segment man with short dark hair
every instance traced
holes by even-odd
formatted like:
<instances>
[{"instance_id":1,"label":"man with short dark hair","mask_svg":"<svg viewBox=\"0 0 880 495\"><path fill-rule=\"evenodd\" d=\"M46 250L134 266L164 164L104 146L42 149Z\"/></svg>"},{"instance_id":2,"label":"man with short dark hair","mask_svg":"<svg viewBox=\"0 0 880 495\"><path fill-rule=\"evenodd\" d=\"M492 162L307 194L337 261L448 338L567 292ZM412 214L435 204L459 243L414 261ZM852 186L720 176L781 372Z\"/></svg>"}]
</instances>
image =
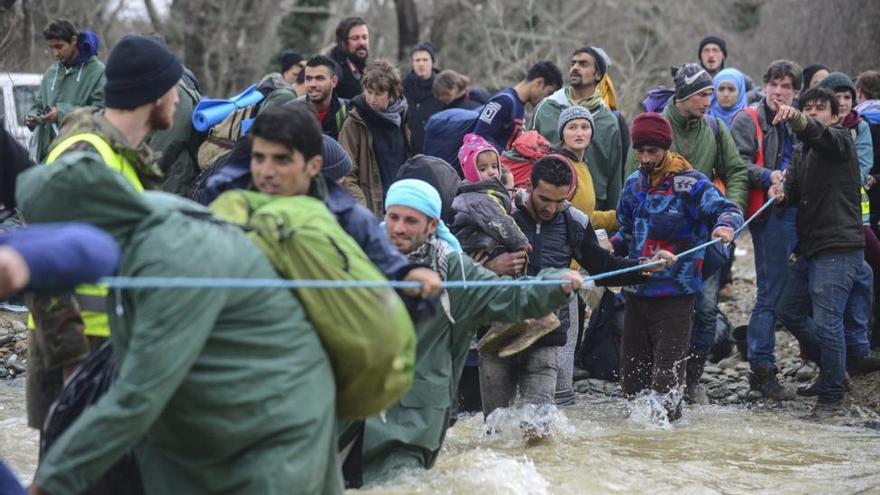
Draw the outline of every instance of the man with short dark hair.
<instances>
[{"instance_id":1,"label":"man with short dark hair","mask_svg":"<svg viewBox=\"0 0 880 495\"><path fill-rule=\"evenodd\" d=\"M592 137L583 157L588 166L596 195L596 210L612 210L616 208L622 186L622 174L627 151L622 148L621 129L617 118L605 105L598 87L607 70L605 59L596 47L586 46L576 50L571 58L569 72L569 86L562 88L541 101L536 108L531 127L536 130L552 144L557 144L561 142L558 125L559 116L564 109L573 106L582 106L590 111L593 118Z\"/></svg>"},{"instance_id":2,"label":"man with short dark hair","mask_svg":"<svg viewBox=\"0 0 880 495\"><path fill-rule=\"evenodd\" d=\"M43 35L53 56L56 60L43 75L39 91L25 121L26 125L36 133L36 147L30 151L37 162L42 162L48 152L49 145L58 134L61 123L70 112L78 107L93 106L102 107L104 103L104 88L106 81L104 74L104 65L96 56L99 42L96 33L89 31L79 31L70 20L61 18L51 22L43 31Z\"/></svg>"},{"instance_id":3,"label":"man with short dark hair","mask_svg":"<svg viewBox=\"0 0 880 495\"><path fill-rule=\"evenodd\" d=\"M526 269L527 275L534 275L543 269L568 267L574 259L588 272L593 275L640 264L640 260L626 260L612 255L600 246L588 216L570 205L567 199L574 176L568 161L560 156L549 156L537 161L532 171L528 198L516 198L515 220L532 247ZM573 298L555 311L560 325L543 336L537 336L528 347L509 357L499 357L498 352L480 352L480 381L484 415L488 416L494 409L511 406L518 393L524 402L537 405L558 404L565 405L575 401L572 387L573 361L573 347L578 327L577 300ZM646 279L640 272L635 271L601 280L602 285L624 285L641 283ZM568 344L572 346L570 355L560 357L560 349ZM662 251L656 256L672 259L668 252ZM558 386L559 375L564 377ZM542 436L540 429L536 435Z\"/></svg>"},{"instance_id":4,"label":"man with short dark hair","mask_svg":"<svg viewBox=\"0 0 880 495\"><path fill-rule=\"evenodd\" d=\"M429 118L446 107L444 103L435 97L433 89L436 74L440 72L436 67L435 50L431 43L423 42L414 46L410 53L410 58L412 70L403 80L404 94L408 102L409 108L407 124L411 134L411 143L413 154L419 154L423 151L425 136L425 127Z\"/></svg>"},{"instance_id":5,"label":"man with short dark hair","mask_svg":"<svg viewBox=\"0 0 880 495\"><path fill-rule=\"evenodd\" d=\"M339 74L339 82L337 88L338 95L345 99L351 99L362 93L363 89L361 83L362 76L369 56L369 31L366 23L361 17L349 17L341 20L337 26L335 32L336 44L328 56L338 64Z\"/></svg>"},{"instance_id":6,"label":"man with short dark hair","mask_svg":"<svg viewBox=\"0 0 880 495\"><path fill-rule=\"evenodd\" d=\"M870 302L870 286L857 283L860 271L864 269L864 246L860 202L860 176L857 152L851 133L839 125L839 107L836 95L826 88L817 87L801 93L799 101L802 111L786 105L778 107L773 123L787 122L801 140L783 184L776 184L770 189L787 205L798 205L796 222L798 241L795 251L796 261L789 266L785 288L779 302L777 317L798 339L806 356L820 365L821 372L817 386L817 403L812 415L821 418L841 412L846 366L858 366L860 360L872 361L866 336L856 339L849 338L846 328L851 315L850 301L861 298Z\"/></svg>"},{"instance_id":7,"label":"man with short dark hair","mask_svg":"<svg viewBox=\"0 0 880 495\"><path fill-rule=\"evenodd\" d=\"M517 83L514 87L504 89L495 94L485 106L477 121L473 131L491 143L500 153L510 147L515 139L524 131L525 113L525 104L537 105L540 101L562 87L562 76L560 70L552 61L539 61L528 70L526 78Z\"/></svg>"},{"instance_id":8,"label":"man with short dark hair","mask_svg":"<svg viewBox=\"0 0 880 495\"><path fill-rule=\"evenodd\" d=\"M294 102L310 104L314 111L321 125L321 129L324 134L338 140L339 133L348 115L348 102L338 96L336 88L339 82L337 74L337 64L327 56L317 55L306 62L304 70L305 76L304 80L306 90L305 94L298 97Z\"/></svg>"},{"instance_id":9,"label":"man with short dark hair","mask_svg":"<svg viewBox=\"0 0 880 495\"><path fill-rule=\"evenodd\" d=\"M796 220L797 206L776 205L749 225L754 248L757 295L750 317L746 336L751 373L750 382L752 389L759 391L765 397L777 400L791 399L794 395L777 381L775 357L775 334L776 308L786 280L789 257L797 244ZM765 97L758 103L734 116L732 128L733 138L740 155L747 165L750 190L757 192L758 202L764 203L767 191L774 185L781 183L787 170L791 166L796 138L787 122L774 120L779 107L791 105L802 84L802 69L792 61L778 59L769 65L763 77ZM750 200L749 209L754 210L757 202Z\"/></svg>"}]
</instances>

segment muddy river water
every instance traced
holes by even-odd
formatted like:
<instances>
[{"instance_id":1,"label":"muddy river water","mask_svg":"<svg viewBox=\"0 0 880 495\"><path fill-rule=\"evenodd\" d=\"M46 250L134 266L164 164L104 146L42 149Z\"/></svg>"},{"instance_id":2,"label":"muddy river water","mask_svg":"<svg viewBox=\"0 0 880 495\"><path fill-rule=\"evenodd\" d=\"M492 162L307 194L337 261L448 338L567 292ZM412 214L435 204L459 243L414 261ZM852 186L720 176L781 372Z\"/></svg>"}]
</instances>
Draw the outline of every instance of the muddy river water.
<instances>
[{"instance_id":1,"label":"muddy river water","mask_svg":"<svg viewBox=\"0 0 880 495\"><path fill-rule=\"evenodd\" d=\"M493 423L501 431L485 436L482 416L466 417L450 430L446 444L435 468L427 472L409 473L363 492L371 494L561 494L600 493L623 494L725 494L880 493L880 431L872 428L876 423L869 412L829 423L803 420L804 407L736 406L686 406L682 420L671 425L658 418L656 406L648 397L634 403L602 395L580 395L576 404L562 409L554 420L554 439L526 446L515 428L522 418L515 412ZM36 468L38 435L26 427L23 379L0 383L0 455L22 480L29 479Z\"/></svg>"}]
</instances>

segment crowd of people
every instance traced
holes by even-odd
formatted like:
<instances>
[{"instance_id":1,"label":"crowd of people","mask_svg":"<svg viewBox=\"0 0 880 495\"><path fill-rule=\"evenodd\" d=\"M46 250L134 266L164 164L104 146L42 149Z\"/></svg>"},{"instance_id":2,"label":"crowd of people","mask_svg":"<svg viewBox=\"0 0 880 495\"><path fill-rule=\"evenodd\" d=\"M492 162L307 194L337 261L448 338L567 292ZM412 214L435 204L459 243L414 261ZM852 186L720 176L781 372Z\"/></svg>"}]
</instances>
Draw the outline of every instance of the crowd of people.
<instances>
[{"instance_id":1,"label":"crowd of people","mask_svg":"<svg viewBox=\"0 0 880 495\"><path fill-rule=\"evenodd\" d=\"M619 289L625 310L618 357L621 388L625 396L655 395L674 422L685 404L707 403L700 378L717 335L720 297L731 297L733 242L747 220L754 248L757 294L746 334L751 389L774 401L815 395L814 420L842 414L850 376L880 370L871 344L880 344L874 271L880 268L880 231L880 71L865 71L855 79L817 64L773 60L758 83L728 64L726 40L710 35L699 41L697 60L672 67L673 87L656 87L641 104L644 111L630 120L620 112L606 51L588 44L572 52L566 77L553 61L535 61L514 85L491 94L458 72L438 69L438 53L429 42L413 45L405 78L391 61L371 58L369 24L352 16L339 22L331 51L309 57L290 51L281 54L279 70L256 81L259 102L234 110L204 133L192 126L202 95L197 79L155 34L126 34L100 62L98 36L59 18L42 32L56 62L48 69L26 123L35 132L31 151L3 135L3 203L27 225L0 235L0 296L26 292L29 310L27 403L29 425L41 431L41 457L30 493L335 493L388 479L404 469L431 469L458 414L533 404L545 411L575 403L576 347L584 340L585 290L594 283ZM126 277L409 281L404 290L369 293L346 287L328 308L309 289L283 290L266 286L115 289L95 282L110 274ZM817 381L794 392L779 383L774 356L776 326L781 324L798 339L803 359L819 364ZM372 324L365 312L389 312L383 333L333 326L321 314L345 313L354 326ZM549 419L534 418L520 425L526 440L550 435ZM394 307L406 307L404 319L393 317Z\"/></svg>"}]
</instances>

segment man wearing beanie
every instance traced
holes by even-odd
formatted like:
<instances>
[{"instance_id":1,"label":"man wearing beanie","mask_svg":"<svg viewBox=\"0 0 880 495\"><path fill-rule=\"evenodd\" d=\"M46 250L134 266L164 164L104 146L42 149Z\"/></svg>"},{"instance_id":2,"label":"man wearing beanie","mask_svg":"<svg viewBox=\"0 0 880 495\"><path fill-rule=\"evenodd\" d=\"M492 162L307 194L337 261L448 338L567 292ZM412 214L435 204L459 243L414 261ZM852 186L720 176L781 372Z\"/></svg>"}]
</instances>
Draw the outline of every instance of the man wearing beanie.
<instances>
[{"instance_id":1,"label":"man wearing beanie","mask_svg":"<svg viewBox=\"0 0 880 495\"><path fill-rule=\"evenodd\" d=\"M672 143L669 150L682 155L694 169L714 181L720 181L725 187L727 196L737 205L744 209L747 199L748 170L725 123L710 115L706 115L714 88L712 80L707 71L697 64L684 64L675 75L675 95L662 112L672 129ZM705 361L713 343L718 309L718 292L720 288L720 272L703 280L705 289L696 295L696 311L691 349L693 357L688 367L688 399L700 402L706 402L699 381ZM634 170L639 166L635 154L629 156L628 171Z\"/></svg>"},{"instance_id":2,"label":"man wearing beanie","mask_svg":"<svg viewBox=\"0 0 880 495\"><path fill-rule=\"evenodd\" d=\"M87 107L72 112L65 118L60 136L54 141L45 161L50 164L71 151L90 151L98 154L106 165L119 173L138 191L159 187L162 175L151 151L143 142L153 129L168 129L172 125L178 97L175 86L184 69L171 52L155 40L141 36L129 35L122 38L109 55L106 66L105 108ZM110 333L105 301L107 290L104 286L80 286L74 297L42 294L29 295L28 304L32 311L28 326L42 337L31 339L34 359L29 359L28 401L29 423L33 428L41 428L51 403L60 391L62 368L64 373L71 373L88 353L90 346L104 341ZM54 363L53 370L42 370L41 363ZM64 343L60 345L47 345L47 341ZM83 191L84 201L88 196L89 191Z\"/></svg>"},{"instance_id":3,"label":"man wearing beanie","mask_svg":"<svg viewBox=\"0 0 880 495\"><path fill-rule=\"evenodd\" d=\"M695 170L683 156L670 150L674 140L673 130L666 118L656 113L644 113L633 121L631 133L634 153L640 168L626 179L617 213L620 230L611 240L616 253L635 259L650 257L661 248L676 254L708 241L710 236L728 244L733 240L734 230L742 226L743 218L738 207L722 195L709 178ZM659 399L667 409L670 422L680 417L681 405L672 392L681 385L689 349L695 297L704 290L701 274L703 254L702 249L663 268L640 286L625 288L626 310L621 346L621 380L623 392L630 397L648 388L661 395Z\"/></svg>"},{"instance_id":4,"label":"man wearing beanie","mask_svg":"<svg viewBox=\"0 0 880 495\"><path fill-rule=\"evenodd\" d=\"M411 146L414 154L422 153L424 146L426 123L431 116L444 109L446 105L435 97L433 90L435 75L440 72L436 67L435 50L432 44L427 41L416 45L411 49L410 56L412 70L403 80L404 93L409 105L407 122L411 135Z\"/></svg>"},{"instance_id":5,"label":"man wearing beanie","mask_svg":"<svg viewBox=\"0 0 880 495\"><path fill-rule=\"evenodd\" d=\"M718 36L710 35L703 38L700 42L698 52L699 63L709 73L710 77L713 77L724 68L726 59L728 55L726 41Z\"/></svg>"},{"instance_id":6,"label":"man wearing beanie","mask_svg":"<svg viewBox=\"0 0 880 495\"><path fill-rule=\"evenodd\" d=\"M560 115L567 107L580 106L588 109L593 116L593 132L590 145L586 150L583 161L587 164L594 183L597 210L612 210L616 208L622 186L623 169L627 151L623 146L621 136L622 129L616 116L605 105L598 87L607 69L605 56L596 47L584 46L575 51L570 61L569 74L569 85L560 89L540 102L537 107L530 127L536 130L553 144L561 143L558 125Z\"/></svg>"}]
</instances>

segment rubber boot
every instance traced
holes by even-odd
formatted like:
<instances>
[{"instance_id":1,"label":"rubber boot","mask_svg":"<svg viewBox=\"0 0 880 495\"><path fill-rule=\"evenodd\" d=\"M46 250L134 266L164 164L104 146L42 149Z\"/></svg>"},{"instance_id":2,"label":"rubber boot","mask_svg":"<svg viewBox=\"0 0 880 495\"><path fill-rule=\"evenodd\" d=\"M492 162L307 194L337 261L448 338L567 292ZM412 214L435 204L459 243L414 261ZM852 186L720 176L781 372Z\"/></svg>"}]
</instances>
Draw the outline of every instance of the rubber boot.
<instances>
[{"instance_id":1,"label":"rubber boot","mask_svg":"<svg viewBox=\"0 0 880 495\"><path fill-rule=\"evenodd\" d=\"M749 375L750 389L758 391L766 398L777 401L790 400L794 398L794 393L783 386L777 380L775 367L767 365L763 365L753 369Z\"/></svg>"},{"instance_id":2,"label":"rubber boot","mask_svg":"<svg viewBox=\"0 0 880 495\"><path fill-rule=\"evenodd\" d=\"M709 399L706 391L700 380L704 370L706 359L706 355L691 355L688 359L686 366L686 374L684 398L689 404L693 404L704 405L709 403Z\"/></svg>"}]
</instances>

